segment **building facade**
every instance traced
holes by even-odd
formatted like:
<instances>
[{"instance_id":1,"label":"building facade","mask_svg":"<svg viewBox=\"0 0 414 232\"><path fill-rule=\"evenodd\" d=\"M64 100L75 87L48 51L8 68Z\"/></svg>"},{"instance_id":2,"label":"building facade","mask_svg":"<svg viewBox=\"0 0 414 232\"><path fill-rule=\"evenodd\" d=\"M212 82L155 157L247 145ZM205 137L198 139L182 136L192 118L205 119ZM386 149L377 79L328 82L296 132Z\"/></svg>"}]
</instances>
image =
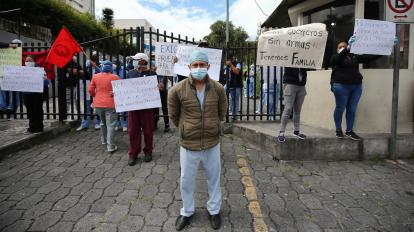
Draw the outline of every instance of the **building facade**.
<instances>
[{"instance_id":1,"label":"building facade","mask_svg":"<svg viewBox=\"0 0 414 232\"><path fill-rule=\"evenodd\" d=\"M349 37L353 34L355 19L364 19L385 20L386 1L381 0L284 0L261 27L276 28L302 25L312 23L325 23L329 34L324 57L323 70L308 72L307 95L303 109L303 122L309 125L324 128L335 129L332 115L335 107L334 97L330 90L330 84L331 68L330 59L335 52L337 44L342 41L348 41ZM389 133L391 126L392 92L393 78L393 64L394 54L390 56L382 56L370 62L360 65L360 70L364 77L363 84L364 91L358 107L355 130L366 133ZM399 33L400 37L400 71L398 128L400 133L413 133L414 110L414 24L401 24Z\"/></svg>"},{"instance_id":2,"label":"building facade","mask_svg":"<svg viewBox=\"0 0 414 232\"><path fill-rule=\"evenodd\" d=\"M95 0L61 0L74 9L82 13L88 13L95 17Z\"/></svg>"}]
</instances>

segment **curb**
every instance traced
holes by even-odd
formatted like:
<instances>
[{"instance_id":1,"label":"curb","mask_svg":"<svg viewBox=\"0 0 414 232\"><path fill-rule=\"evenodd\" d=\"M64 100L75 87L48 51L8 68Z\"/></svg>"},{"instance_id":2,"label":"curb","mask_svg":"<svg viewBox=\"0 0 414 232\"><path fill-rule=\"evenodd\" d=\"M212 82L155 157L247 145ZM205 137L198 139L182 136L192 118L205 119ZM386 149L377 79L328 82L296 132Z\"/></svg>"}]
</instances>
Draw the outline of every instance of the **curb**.
<instances>
[{"instance_id":1,"label":"curb","mask_svg":"<svg viewBox=\"0 0 414 232\"><path fill-rule=\"evenodd\" d=\"M5 158L10 154L22 150L30 148L38 144L42 144L45 140L49 140L57 137L67 132L72 128L74 128L79 125L79 121L69 121L65 122L58 122L51 124L52 128L45 129L43 133L38 134L34 134L30 136L25 138L6 145L4 146L0 146L0 160Z\"/></svg>"}]
</instances>

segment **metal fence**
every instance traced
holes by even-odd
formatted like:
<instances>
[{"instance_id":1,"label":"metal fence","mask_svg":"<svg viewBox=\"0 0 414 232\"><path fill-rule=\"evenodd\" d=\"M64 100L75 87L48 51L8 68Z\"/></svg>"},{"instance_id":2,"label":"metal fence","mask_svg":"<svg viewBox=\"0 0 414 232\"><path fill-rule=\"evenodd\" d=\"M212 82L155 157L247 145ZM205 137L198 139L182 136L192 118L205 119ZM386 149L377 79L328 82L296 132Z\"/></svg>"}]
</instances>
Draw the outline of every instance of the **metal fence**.
<instances>
[{"instance_id":1,"label":"metal fence","mask_svg":"<svg viewBox=\"0 0 414 232\"><path fill-rule=\"evenodd\" d=\"M116 70L116 74L126 77L127 69L127 57L143 51L150 56L150 67L154 66L154 42L166 42L186 44L197 44L194 38L183 37L179 34L169 33L150 29L139 28L125 30L103 38L91 38L81 40L80 44L86 53L78 53L70 63L63 69L57 68L55 72L57 77L51 81L44 107L45 119L59 119L60 121L68 119L77 120L94 116L93 112L88 109L90 103L87 93L87 81L93 72L88 60L94 55L98 57L100 61L107 60L121 63L122 68ZM256 47L239 46L224 48L211 46L214 48L223 49L223 60L222 75L229 71L224 64L225 58L224 54L232 53L241 67L242 76L244 85L240 90L240 96L232 94L232 89L226 88L230 104L235 101L235 96L240 100L237 112L233 114L229 112L226 121L237 120L275 120L281 113L283 108L282 99L283 93L281 79L284 70L277 67L256 67ZM15 114L0 113L0 118L12 117L21 119L27 117L22 99L22 93L14 93L13 100L15 96L21 100L17 103L18 108ZM31 52L38 51L44 51L50 48L50 44L35 44L24 44L23 50ZM175 78L169 77L169 87L175 84ZM2 92L7 102L11 101L8 93Z\"/></svg>"}]
</instances>

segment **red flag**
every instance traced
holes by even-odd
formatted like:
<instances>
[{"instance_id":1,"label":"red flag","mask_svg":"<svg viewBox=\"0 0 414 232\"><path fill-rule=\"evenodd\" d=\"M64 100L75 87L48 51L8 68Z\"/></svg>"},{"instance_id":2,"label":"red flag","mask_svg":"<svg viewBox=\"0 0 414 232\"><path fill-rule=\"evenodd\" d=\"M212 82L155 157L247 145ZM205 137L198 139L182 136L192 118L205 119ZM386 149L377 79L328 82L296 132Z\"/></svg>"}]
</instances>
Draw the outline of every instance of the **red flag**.
<instances>
[{"instance_id":1,"label":"red flag","mask_svg":"<svg viewBox=\"0 0 414 232\"><path fill-rule=\"evenodd\" d=\"M46 62L46 59L49 52L49 50L45 50L47 51L37 52L23 52L22 56L22 60L23 64L27 56L30 55L33 57L37 67L44 67L44 69L46 73L49 80L51 80L55 78L56 77L54 67L54 65Z\"/></svg>"},{"instance_id":2,"label":"red flag","mask_svg":"<svg viewBox=\"0 0 414 232\"><path fill-rule=\"evenodd\" d=\"M53 44L51 49L47 57L46 62L52 64L54 64L61 68L63 68L72 58L74 54L82 50L80 46L67 29L66 27L63 27L58 36Z\"/></svg>"}]
</instances>

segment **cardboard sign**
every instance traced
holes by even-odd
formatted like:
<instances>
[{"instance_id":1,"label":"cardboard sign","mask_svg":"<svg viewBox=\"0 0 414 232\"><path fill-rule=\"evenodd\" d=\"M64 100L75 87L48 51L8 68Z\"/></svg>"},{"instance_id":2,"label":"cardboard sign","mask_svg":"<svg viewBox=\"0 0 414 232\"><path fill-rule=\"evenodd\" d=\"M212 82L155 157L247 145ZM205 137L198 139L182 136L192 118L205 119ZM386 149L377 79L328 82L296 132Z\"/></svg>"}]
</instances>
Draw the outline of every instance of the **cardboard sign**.
<instances>
[{"instance_id":1,"label":"cardboard sign","mask_svg":"<svg viewBox=\"0 0 414 232\"><path fill-rule=\"evenodd\" d=\"M146 77L132 78L113 81L111 82L113 87L114 97L116 112L121 112L137 110L146 109L157 108L161 107L161 101L158 86L157 76L148 76Z\"/></svg>"},{"instance_id":2,"label":"cardboard sign","mask_svg":"<svg viewBox=\"0 0 414 232\"><path fill-rule=\"evenodd\" d=\"M276 30L268 31L260 35L258 43L257 61L257 65L269 66L290 67L320 69L322 66L324 54L328 33L326 30L326 25L321 23L315 23L296 27L285 28Z\"/></svg>"},{"instance_id":3,"label":"cardboard sign","mask_svg":"<svg viewBox=\"0 0 414 232\"><path fill-rule=\"evenodd\" d=\"M1 89L3 90L23 92L39 92L39 93L43 92L45 71L43 67L33 67L17 66L3 65L3 73L4 77L1 83Z\"/></svg>"},{"instance_id":4,"label":"cardboard sign","mask_svg":"<svg viewBox=\"0 0 414 232\"><path fill-rule=\"evenodd\" d=\"M157 74L163 76L174 76L174 65L173 61L175 56L178 44L170 43L164 43L158 42L156 43L155 44L155 61L157 69Z\"/></svg>"},{"instance_id":5,"label":"cardboard sign","mask_svg":"<svg viewBox=\"0 0 414 232\"><path fill-rule=\"evenodd\" d=\"M16 47L18 48L4 48L0 49L0 86L3 75L3 65L21 66L22 64L22 48L20 47Z\"/></svg>"},{"instance_id":6,"label":"cardboard sign","mask_svg":"<svg viewBox=\"0 0 414 232\"><path fill-rule=\"evenodd\" d=\"M351 53L359 54L385 55L390 56L393 49L396 32L396 25L391 22L375 20L360 19L356 19L354 31L355 41L351 46Z\"/></svg>"},{"instance_id":7,"label":"cardboard sign","mask_svg":"<svg viewBox=\"0 0 414 232\"><path fill-rule=\"evenodd\" d=\"M178 62L174 66L174 72L179 75L188 76L190 73L189 65L190 63L189 61L191 53L196 50L201 50L206 52L208 56L210 67L208 74L211 79L218 81L220 76L220 69L222 62L221 57L222 59L222 50L218 49L213 49L196 47L192 46L183 45L179 45L176 51L176 55Z\"/></svg>"}]
</instances>

